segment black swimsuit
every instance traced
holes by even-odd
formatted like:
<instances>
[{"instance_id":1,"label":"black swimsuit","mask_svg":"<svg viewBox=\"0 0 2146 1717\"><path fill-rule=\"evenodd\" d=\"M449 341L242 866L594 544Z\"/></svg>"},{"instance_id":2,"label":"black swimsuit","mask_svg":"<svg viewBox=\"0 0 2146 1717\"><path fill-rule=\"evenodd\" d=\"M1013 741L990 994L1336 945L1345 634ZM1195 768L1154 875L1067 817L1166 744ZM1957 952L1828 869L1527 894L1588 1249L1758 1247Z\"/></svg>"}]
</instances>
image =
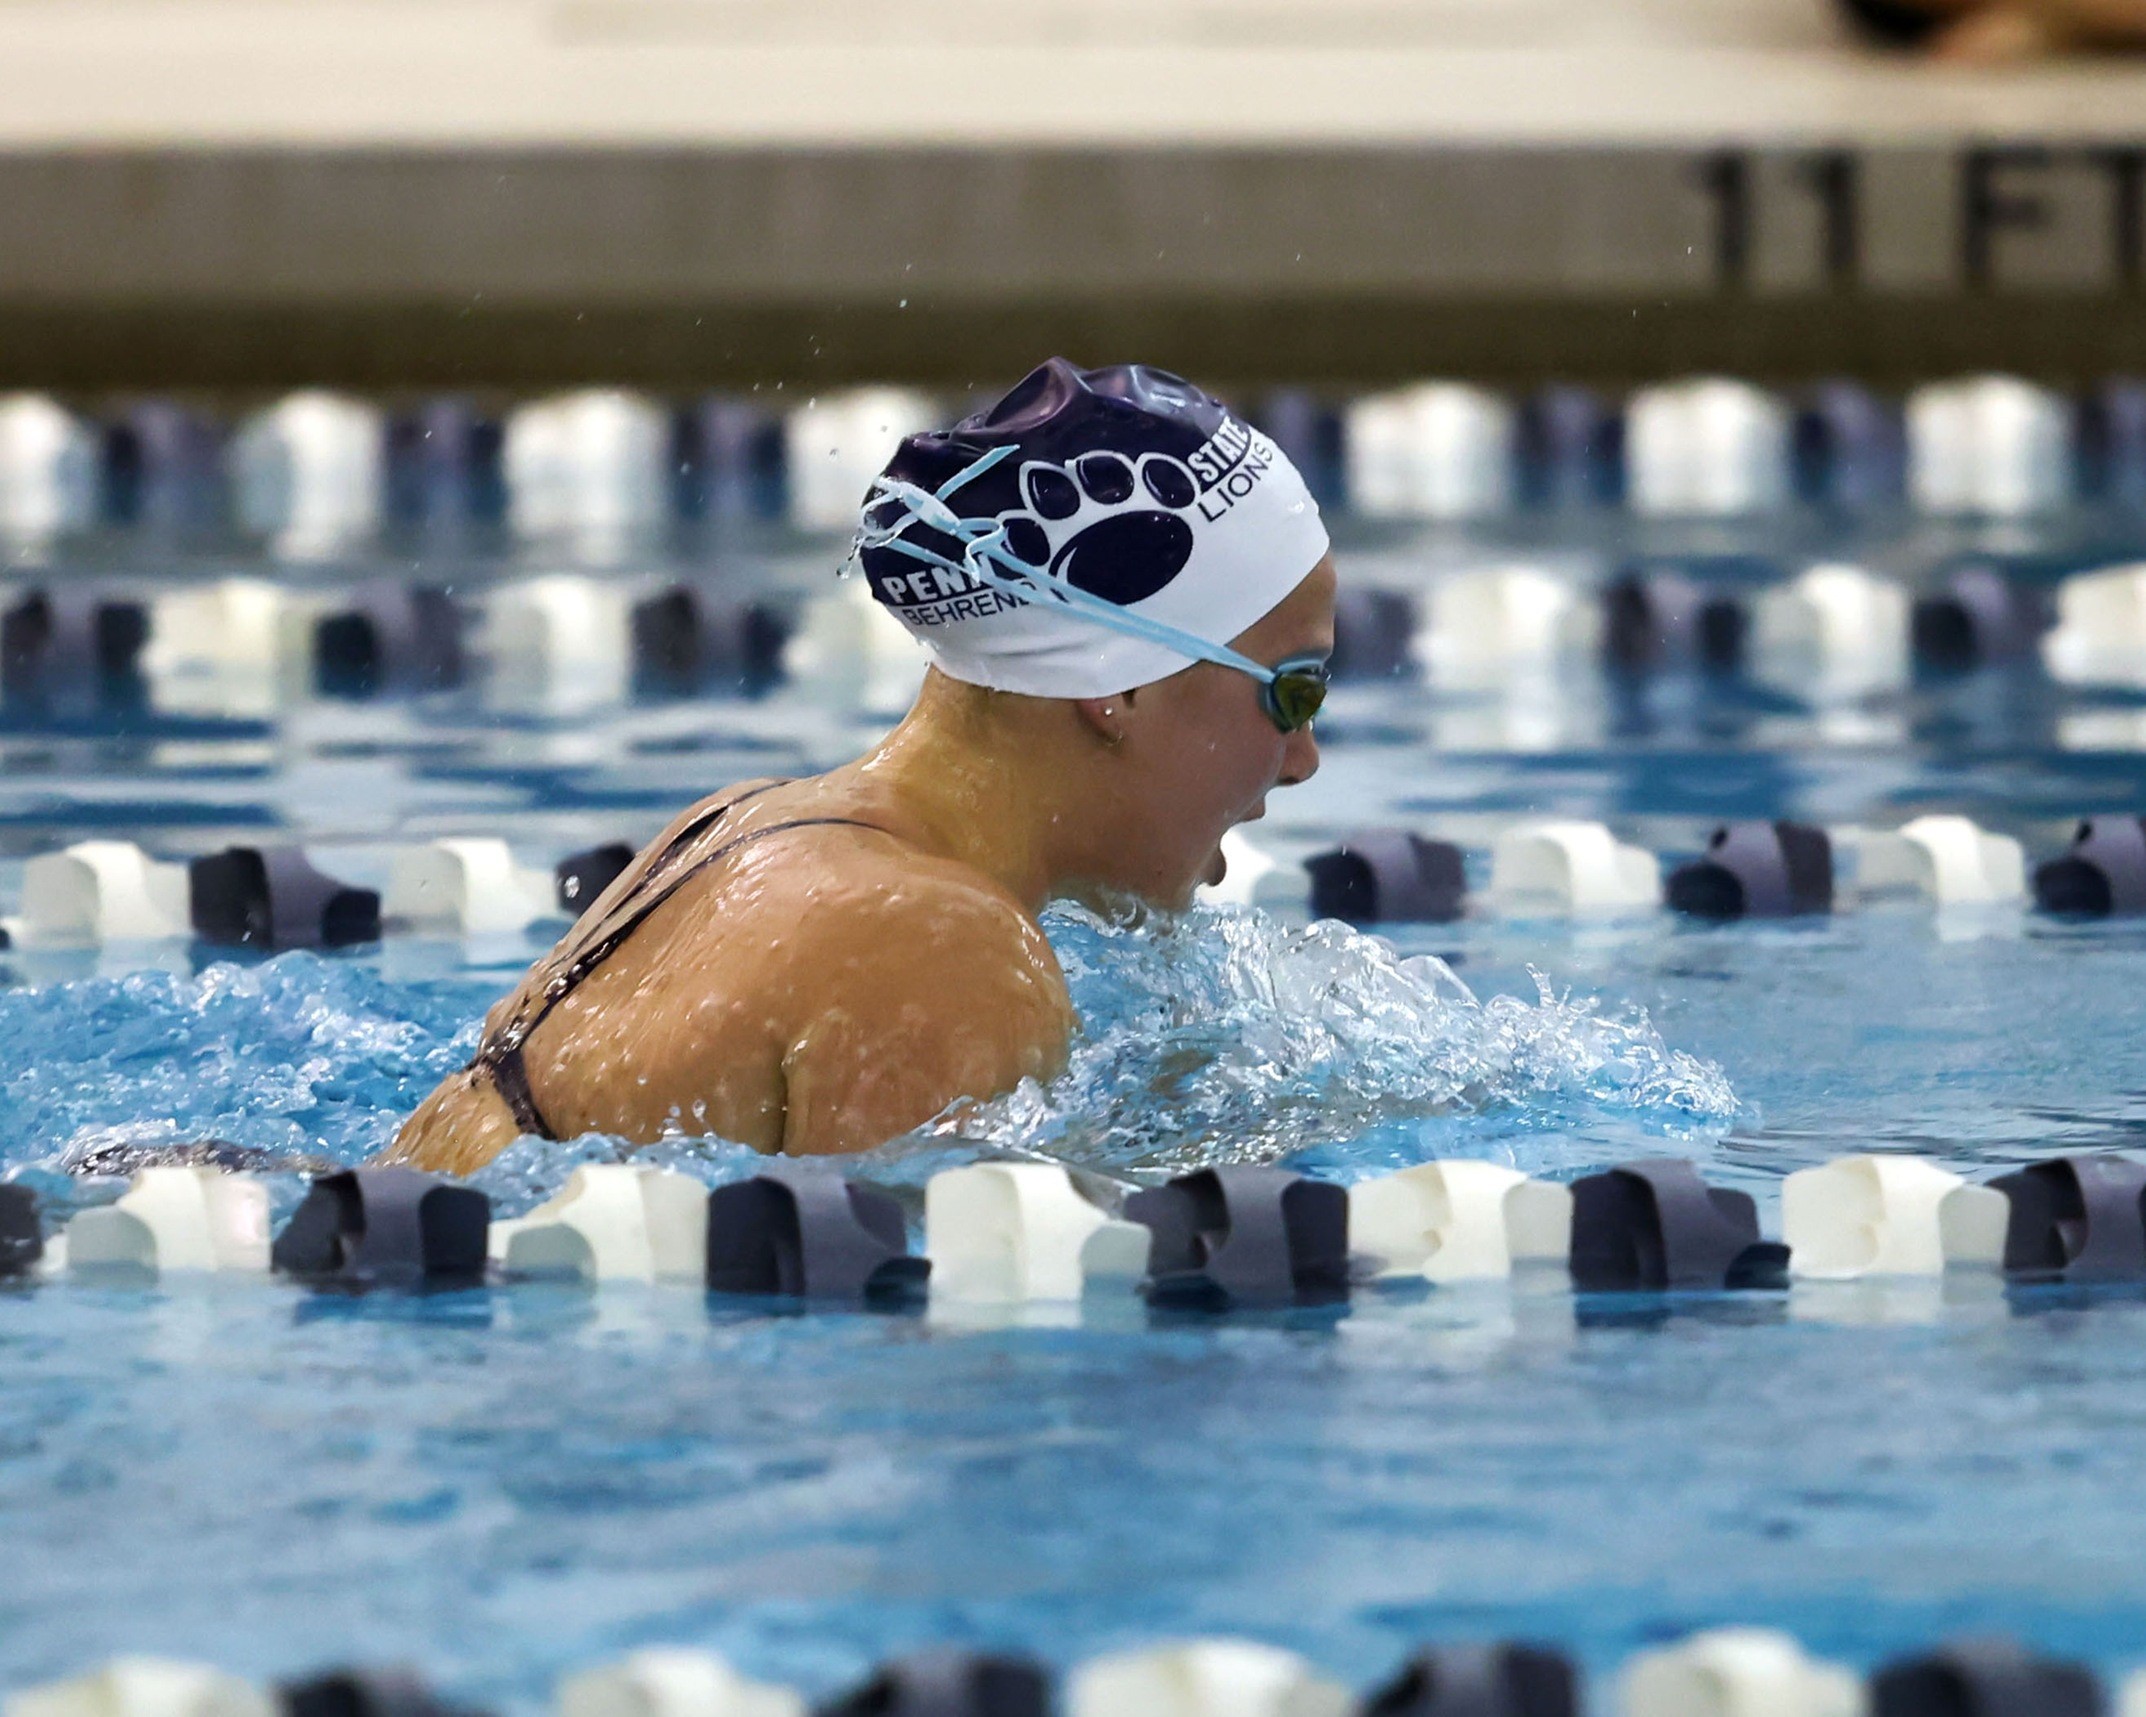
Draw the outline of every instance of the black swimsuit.
<instances>
[{"instance_id":1,"label":"black swimsuit","mask_svg":"<svg viewBox=\"0 0 2146 1717\"><path fill-rule=\"evenodd\" d=\"M522 1005L497 1032L487 1032L467 1070L487 1076L524 1135L558 1139L532 1093L525 1057L527 1037L662 905L695 875L753 841L799 828L834 826L875 829L877 825L840 817L809 818L773 824L742 834L699 856L674 863L734 807L787 782L773 782L741 795L691 820L597 917L592 905L590 926L569 934L543 962L551 968L541 985L526 988Z\"/></svg>"}]
</instances>

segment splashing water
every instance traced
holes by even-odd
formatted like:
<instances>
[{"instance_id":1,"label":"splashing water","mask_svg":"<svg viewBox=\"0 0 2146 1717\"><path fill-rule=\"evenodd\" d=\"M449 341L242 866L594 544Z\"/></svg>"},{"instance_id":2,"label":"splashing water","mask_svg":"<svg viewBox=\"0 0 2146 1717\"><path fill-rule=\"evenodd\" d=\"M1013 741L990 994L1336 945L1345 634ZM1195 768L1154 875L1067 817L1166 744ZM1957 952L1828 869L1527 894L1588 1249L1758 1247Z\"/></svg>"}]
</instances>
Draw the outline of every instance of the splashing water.
<instances>
[{"instance_id":1,"label":"splashing water","mask_svg":"<svg viewBox=\"0 0 2146 1717\"><path fill-rule=\"evenodd\" d=\"M1294 929L1256 910L1200 907L1178 916L1056 907L1045 918L1084 1024L1063 1074L986 1102L967 1102L859 1165L875 1178L912 1183L951 1163L994 1155L1049 1159L1133 1181L1207 1164L1267 1162L1343 1147L1333 1167L1360 1173L1381 1153L1362 1144L1385 1133L1389 1162L1430 1155L1420 1125L1440 1117L1497 1118L1501 1131L1563 1132L1599 1121L1642 1122L1658 1134L1717 1128L1738 1108L1719 1067L1666 1046L1643 1013L1601 1014L1537 978L1537 998L1477 998L1440 959L1399 956L1388 943L1329 920ZM204 1159L285 1172L363 1161L437 1081L466 1061L496 980L390 981L363 961L291 953L259 964L215 964L192 978L157 972L0 992L0 1171L44 1180L58 1205L113 1196L131 1168L188 1159L204 1140L220 1141ZM521 1141L478 1177L504 1217L553 1194L580 1163L634 1158L721 1181L747 1174L762 1158L725 1140L674 1139L644 1150L599 1136L565 1142Z\"/></svg>"},{"instance_id":2,"label":"splashing water","mask_svg":"<svg viewBox=\"0 0 2146 1717\"><path fill-rule=\"evenodd\" d=\"M192 977L159 971L0 991L0 1171L31 1177L60 1215L76 1200L114 1194L96 1183L160 1161L204 1160L286 1171L357 1162L390 1141L400 1120L442 1076L468 1058L488 985L395 983L355 960L291 953L260 963L215 963Z\"/></svg>"},{"instance_id":3,"label":"splashing water","mask_svg":"<svg viewBox=\"0 0 2146 1717\"><path fill-rule=\"evenodd\" d=\"M1400 957L1389 943L1329 919L1294 929L1257 910L1200 906L1180 916L1099 913L1062 905L1045 918L1084 1025L1065 1071L1047 1086L1031 1081L993 1101L959 1105L912 1142L1046 1157L1144 1179L1205 1164L1271 1162L1404 1122L1454 1113L1502 1111L1545 1128L1568 1128L1591 1112L1654 1113L1669 1125L1724 1123L1739 1105L1720 1067L1666 1046L1642 1010L1602 1015L1535 975L1537 999L1477 998L1440 958Z\"/></svg>"}]
</instances>

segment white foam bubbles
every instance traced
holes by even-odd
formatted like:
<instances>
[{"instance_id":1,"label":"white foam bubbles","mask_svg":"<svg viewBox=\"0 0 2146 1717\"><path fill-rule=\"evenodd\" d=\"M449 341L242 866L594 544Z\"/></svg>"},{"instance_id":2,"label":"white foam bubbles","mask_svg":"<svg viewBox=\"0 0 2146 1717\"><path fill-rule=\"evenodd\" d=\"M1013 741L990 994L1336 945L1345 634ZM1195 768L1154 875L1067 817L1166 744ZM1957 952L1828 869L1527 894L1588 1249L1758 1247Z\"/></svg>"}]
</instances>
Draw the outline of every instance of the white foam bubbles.
<instances>
[{"instance_id":1,"label":"white foam bubbles","mask_svg":"<svg viewBox=\"0 0 2146 1717\"><path fill-rule=\"evenodd\" d=\"M1257 910L1200 906L1182 915L1111 918L1063 905L1052 909L1049 927L1085 1025L1065 1072L1047 1086L1031 1081L992 1102L960 1105L915 1138L932 1146L967 1144L1114 1172L1180 1169L1229 1162L1268 1162L1398 1121L1515 1106L1554 1126L1603 1109L1687 1124L1734 1114L1738 1101L1720 1067L1667 1046L1643 1013L1604 1014L1539 979L1534 1000L1504 994L1481 1000L1437 957L1402 957L1388 942L1328 919L1295 929Z\"/></svg>"}]
</instances>

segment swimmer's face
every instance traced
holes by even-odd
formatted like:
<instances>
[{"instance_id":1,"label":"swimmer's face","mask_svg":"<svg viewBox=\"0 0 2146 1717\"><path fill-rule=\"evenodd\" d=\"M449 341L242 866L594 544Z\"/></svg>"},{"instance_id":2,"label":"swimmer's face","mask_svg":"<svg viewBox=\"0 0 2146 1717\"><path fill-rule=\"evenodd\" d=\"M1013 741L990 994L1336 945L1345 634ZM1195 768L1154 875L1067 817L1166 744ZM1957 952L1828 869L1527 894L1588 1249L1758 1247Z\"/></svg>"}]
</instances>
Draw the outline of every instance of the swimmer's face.
<instances>
[{"instance_id":1,"label":"swimmer's face","mask_svg":"<svg viewBox=\"0 0 2146 1717\"><path fill-rule=\"evenodd\" d=\"M1120 885L1157 904L1181 909L1200 883L1220 881L1224 867L1218 844L1228 829L1264 815L1269 791L1309 779L1319 766L1318 746L1311 727L1282 734L1264 712L1258 683L1238 669L1201 662L1126 697L1120 762L1136 808L1128 823ZM1291 657L1326 656L1333 650L1336 574L1330 558L1324 558L1282 603L1230 642L1235 650L1269 667Z\"/></svg>"}]
</instances>

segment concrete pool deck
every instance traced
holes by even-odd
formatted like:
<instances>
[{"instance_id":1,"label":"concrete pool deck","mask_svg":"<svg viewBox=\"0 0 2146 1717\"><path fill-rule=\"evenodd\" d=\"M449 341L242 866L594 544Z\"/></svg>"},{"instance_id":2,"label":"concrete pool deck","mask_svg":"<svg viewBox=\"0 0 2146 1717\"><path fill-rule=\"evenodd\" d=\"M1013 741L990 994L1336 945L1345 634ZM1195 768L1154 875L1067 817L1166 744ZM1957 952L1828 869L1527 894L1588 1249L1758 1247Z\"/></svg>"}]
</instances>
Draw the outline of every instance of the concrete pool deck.
<instances>
[{"instance_id":1,"label":"concrete pool deck","mask_svg":"<svg viewBox=\"0 0 2146 1717\"><path fill-rule=\"evenodd\" d=\"M12 0L0 5L0 384L53 386L538 385L587 377L700 384L903 376L958 384L1022 365L1041 348L1146 352L1207 374L1350 383L1427 372L1629 375L1697 363L1788 375L1846 366L1884 377L1996 362L2058 375L2146 362L2146 63L2105 61L1969 73L1869 53L1848 42L1820 0L1343 0L1317 7L1248 0L745 4L743 0Z\"/></svg>"}]
</instances>

